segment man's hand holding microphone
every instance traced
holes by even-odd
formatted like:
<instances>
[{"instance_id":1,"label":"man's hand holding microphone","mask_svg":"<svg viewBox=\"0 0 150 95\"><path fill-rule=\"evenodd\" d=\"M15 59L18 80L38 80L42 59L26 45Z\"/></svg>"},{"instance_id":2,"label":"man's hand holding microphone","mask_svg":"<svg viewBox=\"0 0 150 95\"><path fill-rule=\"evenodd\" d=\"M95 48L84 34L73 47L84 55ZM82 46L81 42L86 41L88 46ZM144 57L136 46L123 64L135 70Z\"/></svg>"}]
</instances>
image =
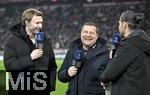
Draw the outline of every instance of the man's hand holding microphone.
<instances>
[{"instance_id":1,"label":"man's hand holding microphone","mask_svg":"<svg viewBox=\"0 0 150 95\"><path fill-rule=\"evenodd\" d=\"M34 49L30 55L32 60L38 59L38 58L42 57L43 53L43 46L45 38L45 36L43 32L38 32L35 34L36 48L38 49Z\"/></svg>"},{"instance_id":2,"label":"man's hand holding microphone","mask_svg":"<svg viewBox=\"0 0 150 95\"><path fill-rule=\"evenodd\" d=\"M121 41L121 37L119 33L117 32L113 34L112 40L112 44L110 49L109 58L112 59L115 55L116 50ZM100 82L103 87L104 90L105 88L105 94L107 95L111 95L111 82L101 82L103 81Z\"/></svg>"},{"instance_id":3,"label":"man's hand holding microphone","mask_svg":"<svg viewBox=\"0 0 150 95\"><path fill-rule=\"evenodd\" d=\"M74 66L70 66L72 67L69 67L68 71L68 75L71 77L75 76L77 73L77 68Z\"/></svg>"},{"instance_id":4,"label":"man's hand holding microphone","mask_svg":"<svg viewBox=\"0 0 150 95\"><path fill-rule=\"evenodd\" d=\"M34 49L30 55L32 60L34 60L38 58L42 57L43 53L43 50L41 49L35 49L35 51Z\"/></svg>"},{"instance_id":5,"label":"man's hand holding microphone","mask_svg":"<svg viewBox=\"0 0 150 95\"><path fill-rule=\"evenodd\" d=\"M68 75L71 77L75 76L78 72L78 69L81 65L81 60L83 56L82 51L80 50L76 50L74 56L74 58L72 62L72 66L69 67L68 71Z\"/></svg>"}]
</instances>

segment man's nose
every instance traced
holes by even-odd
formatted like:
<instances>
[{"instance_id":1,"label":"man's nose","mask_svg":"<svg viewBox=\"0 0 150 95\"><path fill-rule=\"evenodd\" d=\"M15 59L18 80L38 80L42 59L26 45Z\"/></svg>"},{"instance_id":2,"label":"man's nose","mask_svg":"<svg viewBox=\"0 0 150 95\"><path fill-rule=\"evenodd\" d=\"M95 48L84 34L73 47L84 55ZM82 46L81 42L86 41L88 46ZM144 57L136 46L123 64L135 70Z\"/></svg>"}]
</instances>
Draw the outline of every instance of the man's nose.
<instances>
[{"instance_id":1,"label":"man's nose","mask_svg":"<svg viewBox=\"0 0 150 95\"><path fill-rule=\"evenodd\" d=\"M87 36L90 36L92 34L89 32L87 32Z\"/></svg>"},{"instance_id":2,"label":"man's nose","mask_svg":"<svg viewBox=\"0 0 150 95\"><path fill-rule=\"evenodd\" d=\"M38 26L41 30L42 28L42 24L38 24Z\"/></svg>"}]
</instances>

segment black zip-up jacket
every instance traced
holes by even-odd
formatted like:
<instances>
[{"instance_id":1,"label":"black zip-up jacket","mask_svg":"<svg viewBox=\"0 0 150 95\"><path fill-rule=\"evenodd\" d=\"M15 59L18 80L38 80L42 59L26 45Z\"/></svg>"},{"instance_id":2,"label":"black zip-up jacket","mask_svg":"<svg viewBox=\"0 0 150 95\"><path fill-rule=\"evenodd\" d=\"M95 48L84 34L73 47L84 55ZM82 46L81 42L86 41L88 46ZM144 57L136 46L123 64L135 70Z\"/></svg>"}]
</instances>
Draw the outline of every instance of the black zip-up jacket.
<instances>
[{"instance_id":1,"label":"black zip-up jacket","mask_svg":"<svg viewBox=\"0 0 150 95\"><path fill-rule=\"evenodd\" d=\"M47 38L45 38L43 49L43 56L40 58L33 60L32 60L30 55L33 50L37 48L35 46L32 42L29 38L29 37L26 32L24 27L20 24L18 24L11 28L12 33L11 33L10 37L9 37L4 50L4 64L7 71L19 70L23 71L34 70L32 71L41 70L48 70L46 71L50 73L50 86L51 91L53 91L55 90L56 76L57 65L56 64L53 50L49 39Z\"/></svg>"},{"instance_id":2,"label":"black zip-up jacket","mask_svg":"<svg viewBox=\"0 0 150 95\"><path fill-rule=\"evenodd\" d=\"M110 62L101 76L101 81L106 82L112 81L112 95L150 95L150 37L147 36L144 31L140 30L135 30L125 39L124 39L118 47L117 49L114 57Z\"/></svg>"},{"instance_id":3,"label":"black zip-up jacket","mask_svg":"<svg viewBox=\"0 0 150 95\"><path fill-rule=\"evenodd\" d=\"M76 51L76 50L81 49L82 51L82 44L80 39L75 40L72 44L69 50L68 51L66 56L61 67L58 72L58 79L62 82L67 83L65 82L69 82L68 89L66 92L67 95L104 95L104 91L103 88L100 83L100 79L99 75L103 72L106 66L109 59L108 54L109 54L108 49L106 45L106 41L102 39L99 38L97 41L97 43L88 50L87 53L83 59L82 61L81 59L81 64L82 64L80 68L78 68L78 74L73 77L69 77L68 73L68 69L71 65L72 66L74 55Z\"/></svg>"}]
</instances>

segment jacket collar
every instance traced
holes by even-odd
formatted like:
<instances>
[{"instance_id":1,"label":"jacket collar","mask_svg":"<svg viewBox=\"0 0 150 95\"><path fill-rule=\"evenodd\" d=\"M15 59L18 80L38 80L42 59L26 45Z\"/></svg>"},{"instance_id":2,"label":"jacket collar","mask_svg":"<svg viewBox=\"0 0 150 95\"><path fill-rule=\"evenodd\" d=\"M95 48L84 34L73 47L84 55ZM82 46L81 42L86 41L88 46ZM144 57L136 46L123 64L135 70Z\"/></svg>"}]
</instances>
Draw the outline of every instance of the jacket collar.
<instances>
[{"instance_id":1,"label":"jacket collar","mask_svg":"<svg viewBox=\"0 0 150 95\"><path fill-rule=\"evenodd\" d=\"M108 52L108 49L106 45L106 40L99 38L98 38L96 43L87 51L86 50L87 54L86 55L90 57L93 57L97 55L101 54L105 52ZM82 47L82 43L80 38L79 38L73 42L73 44L72 48L74 48L74 51L78 49L80 49L84 51L83 52L85 52L83 49Z\"/></svg>"},{"instance_id":2,"label":"jacket collar","mask_svg":"<svg viewBox=\"0 0 150 95\"><path fill-rule=\"evenodd\" d=\"M150 56L150 38L144 31L139 29L140 30L133 30L133 32L126 38L127 42L131 43L133 45L137 48L144 52L146 54Z\"/></svg>"},{"instance_id":3,"label":"jacket collar","mask_svg":"<svg viewBox=\"0 0 150 95\"><path fill-rule=\"evenodd\" d=\"M27 36L27 32L25 30L25 26L24 26L20 23L15 25L11 28L12 34L13 35L14 35L22 39L23 41L24 39L24 43L25 42L29 45L31 49L34 49L35 47L31 40L30 39L28 34Z\"/></svg>"}]
</instances>

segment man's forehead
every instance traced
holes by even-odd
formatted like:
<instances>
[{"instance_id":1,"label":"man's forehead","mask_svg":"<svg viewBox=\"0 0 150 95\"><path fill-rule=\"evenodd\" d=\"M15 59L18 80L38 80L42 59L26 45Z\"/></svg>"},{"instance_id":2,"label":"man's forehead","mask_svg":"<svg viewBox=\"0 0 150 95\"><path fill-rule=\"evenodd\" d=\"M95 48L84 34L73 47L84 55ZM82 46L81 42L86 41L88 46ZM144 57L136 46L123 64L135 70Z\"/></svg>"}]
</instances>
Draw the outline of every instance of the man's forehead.
<instances>
[{"instance_id":1,"label":"man's forehead","mask_svg":"<svg viewBox=\"0 0 150 95\"><path fill-rule=\"evenodd\" d=\"M34 15L31 20L34 21L43 21L43 20L42 16L38 16Z\"/></svg>"}]
</instances>

